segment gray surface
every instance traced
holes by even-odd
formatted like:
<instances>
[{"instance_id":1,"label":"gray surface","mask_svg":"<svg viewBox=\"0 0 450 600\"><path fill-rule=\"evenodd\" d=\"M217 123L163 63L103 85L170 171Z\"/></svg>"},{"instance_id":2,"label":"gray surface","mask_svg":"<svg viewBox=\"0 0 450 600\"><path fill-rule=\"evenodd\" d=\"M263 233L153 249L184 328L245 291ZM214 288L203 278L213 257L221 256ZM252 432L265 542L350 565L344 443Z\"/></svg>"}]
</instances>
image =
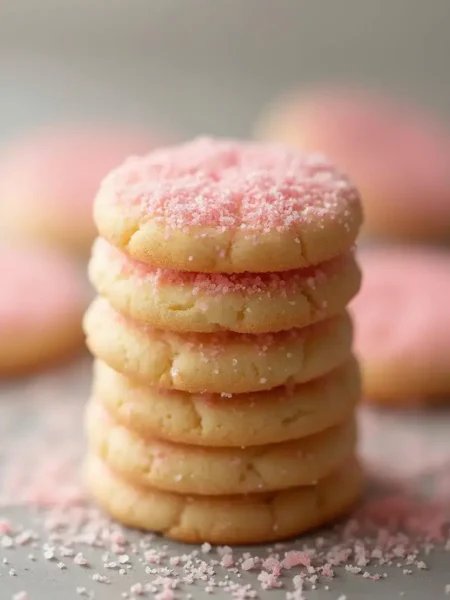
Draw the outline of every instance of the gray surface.
<instances>
[{"instance_id":1,"label":"gray surface","mask_svg":"<svg viewBox=\"0 0 450 600\"><path fill-rule=\"evenodd\" d=\"M9 597L21 590L28 590L31 600L80 600L81 596L74 590L79 585L95 591L95 600L121 600L121 593L128 592L133 581L145 581L144 570L138 560L132 560L134 567L133 572L125 576L121 576L115 571L108 572L112 584L94 584L91 578L93 572L101 567L100 553L91 552L82 548L84 553L91 563L93 568L85 569L72 567L65 571L60 571L54 562L49 562L40 558L30 568L30 562L26 558L29 550L14 551L9 563L17 568L18 577L14 578L0 574L1 596L2 600L9 600ZM421 572L420 575L398 575L398 569L387 567L383 570L389 574L385 581L374 582L343 572L330 585L330 591L319 590L304 592L307 600L337 600L342 594L349 600L363 599L372 600L389 600L404 597L408 600L448 599L444 586L449 583L449 554L437 553L428 562L431 566L430 570ZM196 598L232 598L229 594L217 592L213 595L204 593L203 585L199 584L196 588L180 589L176 595L181 598L189 591ZM282 589L260 594L261 596L278 600L286 598L286 589ZM252 575L245 575L239 582L259 586ZM170 553L177 554L187 549L175 544L170 544ZM2 571L10 568L8 564ZM24 570L25 563L29 570Z\"/></svg>"},{"instance_id":2,"label":"gray surface","mask_svg":"<svg viewBox=\"0 0 450 600\"><path fill-rule=\"evenodd\" d=\"M107 572L111 579L111 584L96 584L92 582L92 573L101 568L100 552L92 552L80 546L93 567L86 569L71 566L65 571L60 571L54 562L50 562L40 558L33 564L26 558L30 549L16 550L8 553L1 552L9 557L10 565L0 567L0 592L2 600L9 600L10 596L21 590L27 590L31 600L80 600L81 596L74 590L79 585L95 591L95 600L121 600L121 593L130 591L130 586L136 581L145 581L144 569L139 561L133 560L134 569L129 575L121 576L115 571ZM337 600L342 594L349 600L389 600L404 597L408 600L435 600L448 598L444 588L450 581L449 571L450 563L448 553L437 553L427 560L431 569L412 575L399 575L398 569L389 566L382 570L389 574L386 580L375 582L339 570L339 576L330 583L330 590L305 591L306 600ZM182 598L187 592L193 594L195 598L231 598L231 595L217 592L213 595L204 593L203 587L200 583L197 587L181 588L177 592L177 597ZM278 600L286 598L287 588L259 594L260 596ZM259 588L254 576L250 574L239 579L239 583L250 583ZM174 555L187 550L183 546L171 543L169 552ZM16 567L19 577L10 577L5 573L12 566ZM154 542L162 546L164 542ZM18 515L23 521L23 514Z\"/></svg>"},{"instance_id":3,"label":"gray surface","mask_svg":"<svg viewBox=\"0 0 450 600\"><path fill-rule=\"evenodd\" d=\"M0 443L3 483L10 478L9 471L17 468L28 472L31 489L40 480L54 480L45 466L52 454L62 464L78 460L85 452L82 437L82 410L87 398L90 384L90 364L87 359L66 367L24 380L0 384ZM426 496L434 489L434 502L446 505L450 518L450 489L444 485L450 474L449 410L440 410L387 413L364 410L361 414L362 443L361 450L371 475L366 502L385 497L395 488ZM46 514L29 507L5 506L0 509L0 518L9 517L16 528L29 528L41 534L35 548L28 546L11 549L0 547L0 600L7 600L20 590L28 590L30 600L80 600L75 588L79 585L95 591L95 599L116 600L137 581L147 582L153 578L145 574L138 554L132 561L135 567L122 577L115 571L106 571L101 567L104 548L92 549L80 543L77 547L90 560L90 569L73 565L70 558L61 558L68 568L60 571L55 561L43 560L42 545L49 540L49 532L42 529ZM317 590L308 590L305 594L308 599L335 600L343 593L348 599L365 598L374 600L400 597L405 591L407 599L445 598L445 586L450 583L450 552L437 546L425 559L429 569L422 571L413 566L414 575L406 575L396 566L377 569L371 564L366 568L370 573L387 572L387 580L374 582L337 568L338 577L329 582L330 589L325 591L323 579ZM339 528L335 534L330 530L285 545L283 551L312 545L319 534L330 540L340 536ZM161 548L167 544L169 555L189 552L193 549L156 538L151 543L153 547ZM208 596L200 585L177 591L177 598L189 593L199 598ZM97 571L112 578L109 585L92 582L92 575ZM287 589L260 593L260 597L285 598ZM12 504L23 500L23 483L12 495ZM244 574L240 582L248 581L260 590L255 574ZM252 552L264 557L268 550L263 545ZM138 544L143 537L133 532L129 537ZM70 484L71 469L60 485ZM11 568L17 569L17 576L11 577L8 573ZM34 563L27 557L31 551L37 559ZM370 547L372 535L367 534L366 544ZM232 597L217 591L215 597ZM7 490L3 489L0 496L4 502ZM292 572L285 583L291 585ZM5 556L9 562L6 566L1 561Z\"/></svg>"}]
</instances>

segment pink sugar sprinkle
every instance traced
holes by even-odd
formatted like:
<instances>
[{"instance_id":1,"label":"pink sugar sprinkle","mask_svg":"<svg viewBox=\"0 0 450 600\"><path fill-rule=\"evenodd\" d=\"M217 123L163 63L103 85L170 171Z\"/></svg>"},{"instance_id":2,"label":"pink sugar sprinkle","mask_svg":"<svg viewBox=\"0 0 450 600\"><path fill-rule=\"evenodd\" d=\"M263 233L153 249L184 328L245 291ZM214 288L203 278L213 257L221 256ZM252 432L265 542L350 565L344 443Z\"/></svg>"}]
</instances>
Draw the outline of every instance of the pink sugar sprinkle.
<instances>
[{"instance_id":1,"label":"pink sugar sprinkle","mask_svg":"<svg viewBox=\"0 0 450 600\"><path fill-rule=\"evenodd\" d=\"M297 149L268 144L266 145L223 140L199 139L186 144L154 152L145 157L129 159L104 180L103 186L117 203L138 205L144 218L150 218L168 229L211 228L221 231L238 229L255 232L281 231L297 227L308 221L322 219L327 216L337 219L346 213L358 199L357 191L342 174L321 155L306 155Z\"/></svg>"},{"instance_id":2,"label":"pink sugar sprinkle","mask_svg":"<svg viewBox=\"0 0 450 600\"><path fill-rule=\"evenodd\" d=\"M226 568L232 567L234 565L234 561L232 555L233 554L226 554L222 557L221 561L221 565Z\"/></svg>"},{"instance_id":3,"label":"pink sugar sprinkle","mask_svg":"<svg viewBox=\"0 0 450 600\"><path fill-rule=\"evenodd\" d=\"M165 588L161 593L155 595L155 600L173 600L175 596L175 594L173 590L169 588Z\"/></svg>"},{"instance_id":4,"label":"pink sugar sprinkle","mask_svg":"<svg viewBox=\"0 0 450 600\"><path fill-rule=\"evenodd\" d=\"M202 553L207 554L210 552L211 552L212 547L210 543L204 542L206 543L202 544L201 549Z\"/></svg>"},{"instance_id":5,"label":"pink sugar sprinkle","mask_svg":"<svg viewBox=\"0 0 450 600\"><path fill-rule=\"evenodd\" d=\"M132 585L130 589L130 593L140 596L142 596L144 593L144 588L142 584L140 583L135 583L137 584Z\"/></svg>"},{"instance_id":6,"label":"pink sugar sprinkle","mask_svg":"<svg viewBox=\"0 0 450 600\"><path fill-rule=\"evenodd\" d=\"M302 589L297 589L291 592L287 592L286 596L286 600L306 600L306 598L303 593Z\"/></svg>"},{"instance_id":7,"label":"pink sugar sprinkle","mask_svg":"<svg viewBox=\"0 0 450 600\"><path fill-rule=\"evenodd\" d=\"M329 564L325 564L322 568L322 575L327 577L332 578L334 577L334 571Z\"/></svg>"},{"instance_id":8,"label":"pink sugar sprinkle","mask_svg":"<svg viewBox=\"0 0 450 600\"><path fill-rule=\"evenodd\" d=\"M7 519L0 519L0 535L2 534L6 534L11 532L11 525L9 520Z\"/></svg>"},{"instance_id":9,"label":"pink sugar sprinkle","mask_svg":"<svg viewBox=\"0 0 450 600\"><path fill-rule=\"evenodd\" d=\"M93 256L105 255L113 268L123 277L132 277L150 284L156 288L166 285L190 288L193 297L203 294L210 296L219 296L232 293L237 293L249 296L257 294L268 294L276 292L284 295L291 291L314 287L325 283L327 279L342 269L343 262L348 261L349 255L341 256L323 263L318 267L310 267L305 269L275 273L268 273L256 274L252 273L232 274L184 272L167 269L153 268L146 264L128 257L100 237L94 243Z\"/></svg>"},{"instance_id":10,"label":"pink sugar sprinkle","mask_svg":"<svg viewBox=\"0 0 450 600\"><path fill-rule=\"evenodd\" d=\"M241 565L241 568L245 571L251 570L255 565L255 560L251 557L243 561Z\"/></svg>"},{"instance_id":11,"label":"pink sugar sprinkle","mask_svg":"<svg viewBox=\"0 0 450 600\"><path fill-rule=\"evenodd\" d=\"M105 584L109 584L110 582L109 578L104 575L98 573L94 573L92 576L93 581L94 581Z\"/></svg>"},{"instance_id":12,"label":"pink sugar sprinkle","mask_svg":"<svg viewBox=\"0 0 450 600\"><path fill-rule=\"evenodd\" d=\"M301 565L307 567L311 565L311 560L309 556L303 552L293 550L286 553L284 558L282 562L282 567L289 569Z\"/></svg>"},{"instance_id":13,"label":"pink sugar sprinkle","mask_svg":"<svg viewBox=\"0 0 450 600\"><path fill-rule=\"evenodd\" d=\"M270 589L274 589L282 587L283 583L277 579L279 578L272 573L270 573L263 571L258 575L258 579L261 583L261 588L265 590Z\"/></svg>"},{"instance_id":14,"label":"pink sugar sprinkle","mask_svg":"<svg viewBox=\"0 0 450 600\"><path fill-rule=\"evenodd\" d=\"M160 564L161 562L162 557L158 554L153 552L150 552L146 553L145 558L146 562L150 564Z\"/></svg>"},{"instance_id":15,"label":"pink sugar sprinkle","mask_svg":"<svg viewBox=\"0 0 450 600\"><path fill-rule=\"evenodd\" d=\"M118 556L118 562L121 564L126 564L129 562L130 558L128 554L122 554Z\"/></svg>"},{"instance_id":16,"label":"pink sugar sprinkle","mask_svg":"<svg viewBox=\"0 0 450 600\"><path fill-rule=\"evenodd\" d=\"M13 595L12 600L30 600L30 598L27 592L25 591L21 591Z\"/></svg>"},{"instance_id":17,"label":"pink sugar sprinkle","mask_svg":"<svg viewBox=\"0 0 450 600\"><path fill-rule=\"evenodd\" d=\"M110 538L111 542L118 545L124 546L127 542L125 537L122 532L115 531L111 533Z\"/></svg>"},{"instance_id":18,"label":"pink sugar sprinkle","mask_svg":"<svg viewBox=\"0 0 450 600\"><path fill-rule=\"evenodd\" d=\"M88 561L81 552L80 552L76 554L73 561L76 565L81 566L89 566L89 562Z\"/></svg>"},{"instance_id":19,"label":"pink sugar sprinkle","mask_svg":"<svg viewBox=\"0 0 450 600\"><path fill-rule=\"evenodd\" d=\"M44 551L43 555L45 559L50 561L55 559L55 554L53 548L49 548Z\"/></svg>"},{"instance_id":20,"label":"pink sugar sprinkle","mask_svg":"<svg viewBox=\"0 0 450 600\"><path fill-rule=\"evenodd\" d=\"M263 561L263 568L264 568L273 572L277 572L278 573L280 572L283 565L282 564L278 559L272 556L269 556L268 558Z\"/></svg>"},{"instance_id":21,"label":"pink sugar sprinkle","mask_svg":"<svg viewBox=\"0 0 450 600\"><path fill-rule=\"evenodd\" d=\"M15 543L21 546L24 546L28 544L35 539L35 535L32 531L28 530L26 530L18 534L15 538Z\"/></svg>"}]
</instances>

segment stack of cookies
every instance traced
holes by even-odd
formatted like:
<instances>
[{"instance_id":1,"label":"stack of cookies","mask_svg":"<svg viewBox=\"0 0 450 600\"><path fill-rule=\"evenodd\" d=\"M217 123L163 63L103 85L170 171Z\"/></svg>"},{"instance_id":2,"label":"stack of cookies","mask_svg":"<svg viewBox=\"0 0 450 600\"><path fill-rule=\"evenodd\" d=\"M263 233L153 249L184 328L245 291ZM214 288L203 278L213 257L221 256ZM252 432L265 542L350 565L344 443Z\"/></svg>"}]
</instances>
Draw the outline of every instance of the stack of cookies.
<instances>
[{"instance_id":1,"label":"stack of cookies","mask_svg":"<svg viewBox=\"0 0 450 600\"><path fill-rule=\"evenodd\" d=\"M96 359L92 397L87 412L89 451L85 472L91 493L106 510L125 525L161 532L172 538L190 542L255 543L290 537L334 519L348 510L362 492L362 475L355 454L356 436L354 410L360 396L359 370L352 353L352 323L345 309L360 287L360 274L352 250L362 219L358 193L345 177L321 156L303 154L297 150L277 146L201 139L182 146L161 150L142 158L131 158L104 180L93 209L99 233L90 264L90 278L99 294L84 318L88 344Z\"/></svg>"}]
</instances>

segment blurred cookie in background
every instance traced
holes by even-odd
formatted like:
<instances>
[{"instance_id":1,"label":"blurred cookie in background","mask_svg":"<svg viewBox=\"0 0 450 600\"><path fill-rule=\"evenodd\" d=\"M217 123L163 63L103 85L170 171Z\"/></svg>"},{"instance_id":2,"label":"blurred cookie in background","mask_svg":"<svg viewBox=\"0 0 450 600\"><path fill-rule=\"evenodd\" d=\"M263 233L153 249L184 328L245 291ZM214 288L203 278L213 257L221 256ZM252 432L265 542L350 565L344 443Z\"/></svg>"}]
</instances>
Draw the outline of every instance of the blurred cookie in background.
<instances>
[{"instance_id":1,"label":"blurred cookie in background","mask_svg":"<svg viewBox=\"0 0 450 600\"><path fill-rule=\"evenodd\" d=\"M90 296L89 287L81 269L66 256L56 250L36 245L21 245L1 244L0 250L0 377L22 374L71 356L82 347L84 341L81 326L82 315Z\"/></svg>"},{"instance_id":2,"label":"blurred cookie in background","mask_svg":"<svg viewBox=\"0 0 450 600\"><path fill-rule=\"evenodd\" d=\"M41 129L11 141L0 149L0 218L3 234L10 237L42 242L82 255L87 255L95 235L92 213L92 203L102 178L115 166L121 163L129 155L146 153L157 145L157 139L143 131L117 127L77 125L68 125Z\"/></svg>"},{"instance_id":3,"label":"blurred cookie in background","mask_svg":"<svg viewBox=\"0 0 450 600\"><path fill-rule=\"evenodd\" d=\"M387 405L405 405L440 401L450 397L450 253L407 246L401 247L366 250L361 253L360 261L363 271L363 285L360 293L351 304L355 327L355 348L362 367L364 395L370 401Z\"/></svg>"},{"instance_id":4,"label":"blurred cookie in background","mask_svg":"<svg viewBox=\"0 0 450 600\"><path fill-rule=\"evenodd\" d=\"M416 241L442 241L450 238L450 129L411 106L367 91L342 88L323 88L307 93L292 94L278 101L261 117L257 130L257 137L304 146L308 150L322 151L346 170L361 192L365 215L365 233L371 236Z\"/></svg>"}]
</instances>

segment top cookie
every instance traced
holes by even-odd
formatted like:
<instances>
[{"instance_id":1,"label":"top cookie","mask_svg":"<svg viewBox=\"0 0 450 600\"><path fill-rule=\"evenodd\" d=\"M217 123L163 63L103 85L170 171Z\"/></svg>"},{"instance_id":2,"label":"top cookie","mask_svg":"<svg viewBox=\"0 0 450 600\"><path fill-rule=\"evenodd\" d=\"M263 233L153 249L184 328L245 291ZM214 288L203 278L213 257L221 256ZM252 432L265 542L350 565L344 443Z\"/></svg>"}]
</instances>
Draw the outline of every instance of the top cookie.
<instances>
[{"instance_id":1,"label":"top cookie","mask_svg":"<svg viewBox=\"0 0 450 600\"><path fill-rule=\"evenodd\" d=\"M199 139L185 145L159 150L140 158L130 158L103 181L94 205L94 219L102 237L132 257L156 267L187 271L232 273L281 271L301 268L317 264L345 252L353 245L362 221L359 193L348 179L321 155L306 155L296 149L275 145Z\"/></svg>"}]
</instances>

